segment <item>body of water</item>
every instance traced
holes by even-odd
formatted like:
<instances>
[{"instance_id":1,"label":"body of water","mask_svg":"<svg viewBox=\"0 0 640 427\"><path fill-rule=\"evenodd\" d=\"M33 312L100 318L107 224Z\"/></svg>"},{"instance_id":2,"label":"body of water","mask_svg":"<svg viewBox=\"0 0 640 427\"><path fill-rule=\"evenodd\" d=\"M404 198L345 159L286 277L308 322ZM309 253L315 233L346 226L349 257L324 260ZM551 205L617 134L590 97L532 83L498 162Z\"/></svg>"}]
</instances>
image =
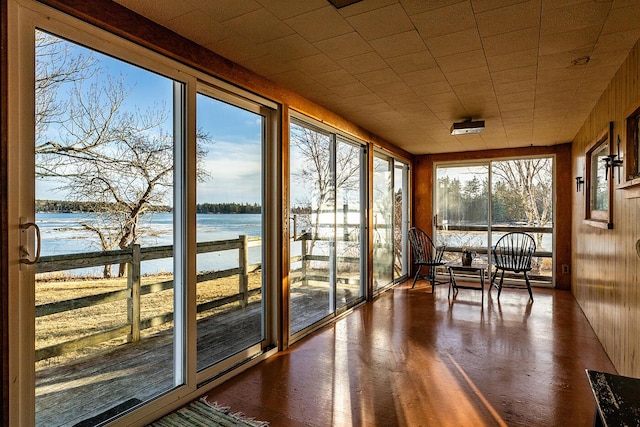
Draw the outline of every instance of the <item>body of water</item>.
<instances>
[{"instance_id":1,"label":"body of water","mask_svg":"<svg viewBox=\"0 0 640 427\"><path fill-rule=\"evenodd\" d=\"M36 221L41 231L41 256L58 255L102 251L96 234L83 229L81 223L97 225L99 220L97 214L85 213L36 213ZM252 237L262 237L262 216L258 214L198 214L197 219L197 242L237 239L241 235ZM174 237L173 213L150 213L143 217L140 226L150 231L137 242L143 247L172 245ZM219 270L238 267L238 249L197 255L197 270ZM173 259L144 261L141 266L142 274L173 271ZM262 247L249 248L249 263L260 263ZM102 268L70 270L68 274L84 275L101 273Z\"/></svg>"}]
</instances>

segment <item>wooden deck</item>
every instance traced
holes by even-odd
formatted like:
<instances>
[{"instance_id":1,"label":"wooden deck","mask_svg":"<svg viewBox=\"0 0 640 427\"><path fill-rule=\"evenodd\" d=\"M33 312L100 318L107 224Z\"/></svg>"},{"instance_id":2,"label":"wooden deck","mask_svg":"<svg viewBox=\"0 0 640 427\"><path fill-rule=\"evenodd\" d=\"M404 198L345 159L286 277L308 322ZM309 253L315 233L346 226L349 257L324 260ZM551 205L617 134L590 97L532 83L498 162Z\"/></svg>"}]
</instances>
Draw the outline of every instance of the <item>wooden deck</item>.
<instances>
[{"instance_id":1,"label":"wooden deck","mask_svg":"<svg viewBox=\"0 0 640 427\"><path fill-rule=\"evenodd\" d=\"M69 363L39 370L36 374L36 426L73 426L128 401L145 402L173 388L173 334L168 331L143 339L139 343L122 345ZM261 340L262 327L261 302L257 301L244 308L240 307L205 318L198 322L198 370L207 367L255 344ZM315 288L302 291L296 288L292 296L292 311L297 314L291 330L299 330L328 315L328 290Z\"/></svg>"}]
</instances>

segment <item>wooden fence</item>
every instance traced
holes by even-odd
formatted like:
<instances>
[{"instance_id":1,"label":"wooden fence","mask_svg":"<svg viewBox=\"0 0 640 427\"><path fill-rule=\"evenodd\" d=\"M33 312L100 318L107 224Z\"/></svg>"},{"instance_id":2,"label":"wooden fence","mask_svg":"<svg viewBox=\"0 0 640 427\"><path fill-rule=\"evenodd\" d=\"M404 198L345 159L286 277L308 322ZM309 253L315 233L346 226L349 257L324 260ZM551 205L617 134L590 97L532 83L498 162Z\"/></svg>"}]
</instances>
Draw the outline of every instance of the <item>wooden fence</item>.
<instances>
[{"instance_id":1,"label":"wooden fence","mask_svg":"<svg viewBox=\"0 0 640 427\"><path fill-rule=\"evenodd\" d=\"M127 300L127 324L104 331L36 350L36 361L66 354L80 349L116 338L126 336L128 342L136 342L140 340L140 331L146 329L164 324L173 320L173 313L168 313L141 320L141 296L174 288L173 280L141 285L140 262L173 257L173 245L141 248L140 245L132 245L131 249L88 253L70 254L54 256L42 256L35 266L36 273L56 272L84 268L98 267L123 263L127 265L127 288L120 290L38 305L35 309L35 316L39 317L123 300ZM241 306L246 306L250 296L261 293L261 288L248 291L248 274L261 268L261 264L249 264L248 248L261 245L261 239L241 236L237 239L197 243L197 254L230 250L239 250L239 267L224 270L203 272L197 275L197 283L235 275L239 276L238 293L197 305L198 313L239 301Z\"/></svg>"}]
</instances>

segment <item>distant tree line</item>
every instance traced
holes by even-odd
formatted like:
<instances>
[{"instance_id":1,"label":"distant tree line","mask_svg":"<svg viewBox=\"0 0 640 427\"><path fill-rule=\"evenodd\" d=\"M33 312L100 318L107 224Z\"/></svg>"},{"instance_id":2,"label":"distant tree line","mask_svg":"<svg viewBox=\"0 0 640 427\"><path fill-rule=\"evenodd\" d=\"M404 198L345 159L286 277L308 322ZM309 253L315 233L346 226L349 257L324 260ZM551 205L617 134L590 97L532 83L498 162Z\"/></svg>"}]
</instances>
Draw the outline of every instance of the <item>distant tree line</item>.
<instances>
[{"instance_id":1,"label":"distant tree line","mask_svg":"<svg viewBox=\"0 0 640 427\"><path fill-rule=\"evenodd\" d=\"M36 212L61 213L91 213L108 212L112 210L112 204L105 202L92 202L65 200L36 200L35 205ZM157 206L151 205L148 211L155 212L171 212L172 208L169 206Z\"/></svg>"},{"instance_id":2,"label":"distant tree line","mask_svg":"<svg viewBox=\"0 0 640 427\"><path fill-rule=\"evenodd\" d=\"M36 200L35 207L37 212L58 213L90 213L109 212L112 208L109 203L101 202L89 202L62 200ZM259 204L237 203L205 203L196 205L197 213L206 214L261 214L261 207ZM148 211L153 212L172 212L171 206L152 206L149 207Z\"/></svg>"},{"instance_id":3,"label":"distant tree line","mask_svg":"<svg viewBox=\"0 0 640 427\"><path fill-rule=\"evenodd\" d=\"M201 204L198 204L196 208L198 214L259 214L262 212L261 205L256 203L252 204L246 203L241 204L239 203L205 203Z\"/></svg>"}]
</instances>

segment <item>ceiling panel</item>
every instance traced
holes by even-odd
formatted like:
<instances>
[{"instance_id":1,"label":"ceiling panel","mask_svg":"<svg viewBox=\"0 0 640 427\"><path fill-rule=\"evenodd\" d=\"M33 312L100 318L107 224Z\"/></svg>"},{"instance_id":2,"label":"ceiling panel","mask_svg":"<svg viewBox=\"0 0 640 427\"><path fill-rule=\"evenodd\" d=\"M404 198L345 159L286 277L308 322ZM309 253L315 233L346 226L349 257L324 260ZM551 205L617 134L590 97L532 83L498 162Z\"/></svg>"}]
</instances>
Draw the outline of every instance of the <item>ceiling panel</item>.
<instances>
[{"instance_id":1,"label":"ceiling panel","mask_svg":"<svg viewBox=\"0 0 640 427\"><path fill-rule=\"evenodd\" d=\"M142 0L115 0L136 12L283 86L295 91L412 153L421 154L564 143L573 138L616 71L640 37L640 1L634 0L365 0L337 10L325 0L187 0L178 2ZM470 117L486 120L486 129L479 135L453 137L449 133L452 122Z\"/></svg>"}]
</instances>

